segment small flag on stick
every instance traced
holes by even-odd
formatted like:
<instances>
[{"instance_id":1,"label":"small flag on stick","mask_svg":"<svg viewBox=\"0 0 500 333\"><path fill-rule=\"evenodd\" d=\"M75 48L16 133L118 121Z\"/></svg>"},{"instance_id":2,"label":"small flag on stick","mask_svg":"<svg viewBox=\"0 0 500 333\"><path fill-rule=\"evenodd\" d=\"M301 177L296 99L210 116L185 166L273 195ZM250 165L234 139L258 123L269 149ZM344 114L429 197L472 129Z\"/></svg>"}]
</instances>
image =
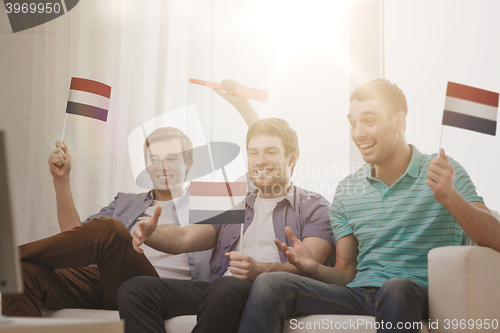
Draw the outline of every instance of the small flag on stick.
<instances>
[{"instance_id":1,"label":"small flag on stick","mask_svg":"<svg viewBox=\"0 0 500 333\"><path fill-rule=\"evenodd\" d=\"M497 93L477 88L452 82L448 82L442 124L443 125L451 126L466 129L491 135L496 135L497 115L499 100L499 94Z\"/></svg>"},{"instance_id":2,"label":"small flag on stick","mask_svg":"<svg viewBox=\"0 0 500 333\"><path fill-rule=\"evenodd\" d=\"M209 182L191 181L190 186L190 208L189 217L190 223L209 224L237 224L244 223L245 214L246 192L246 182Z\"/></svg>"},{"instance_id":3,"label":"small flag on stick","mask_svg":"<svg viewBox=\"0 0 500 333\"><path fill-rule=\"evenodd\" d=\"M67 113L89 117L103 121L106 121L109 107L111 87L102 83L96 81L80 78L73 77L71 81L70 90L66 112Z\"/></svg>"}]
</instances>

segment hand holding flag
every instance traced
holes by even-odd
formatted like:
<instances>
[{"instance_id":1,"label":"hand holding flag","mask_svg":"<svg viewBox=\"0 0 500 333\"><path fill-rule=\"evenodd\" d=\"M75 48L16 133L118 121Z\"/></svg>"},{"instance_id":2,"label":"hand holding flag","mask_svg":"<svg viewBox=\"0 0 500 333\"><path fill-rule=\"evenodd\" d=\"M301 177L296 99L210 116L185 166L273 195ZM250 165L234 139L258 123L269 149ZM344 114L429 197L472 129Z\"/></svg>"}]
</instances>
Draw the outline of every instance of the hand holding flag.
<instances>
[{"instance_id":1,"label":"hand holding flag","mask_svg":"<svg viewBox=\"0 0 500 333\"><path fill-rule=\"evenodd\" d=\"M446 206L447 202L452 200L454 194L458 194L454 186L454 178L455 174L453 166L448 162L448 158L445 153L444 149L440 148L439 156L431 161L429 167L427 174L428 179L427 184L432 190L437 201Z\"/></svg>"},{"instance_id":2,"label":"hand holding flag","mask_svg":"<svg viewBox=\"0 0 500 333\"><path fill-rule=\"evenodd\" d=\"M260 263L254 260L252 257L242 253L234 251L225 254L225 256L231 259L229 265L232 276L246 281L254 281L260 274L265 272L269 272L269 267L273 264L269 263Z\"/></svg>"},{"instance_id":3,"label":"hand holding flag","mask_svg":"<svg viewBox=\"0 0 500 333\"><path fill-rule=\"evenodd\" d=\"M52 151L48 161L49 165L50 171L54 179L62 179L69 176L71 168L71 155L66 145L65 141L61 142L56 140L56 148Z\"/></svg>"},{"instance_id":4,"label":"hand holding flag","mask_svg":"<svg viewBox=\"0 0 500 333\"><path fill-rule=\"evenodd\" d=\"M161 214L161 206L157 206L154 211L153 216L148 220L144 220L140 221L138 225L134 231L132 242L134 250L141 254L145 251L140 247L146 240L155 231L157 226L158 220Z\"/></svg>"}]
</instances>

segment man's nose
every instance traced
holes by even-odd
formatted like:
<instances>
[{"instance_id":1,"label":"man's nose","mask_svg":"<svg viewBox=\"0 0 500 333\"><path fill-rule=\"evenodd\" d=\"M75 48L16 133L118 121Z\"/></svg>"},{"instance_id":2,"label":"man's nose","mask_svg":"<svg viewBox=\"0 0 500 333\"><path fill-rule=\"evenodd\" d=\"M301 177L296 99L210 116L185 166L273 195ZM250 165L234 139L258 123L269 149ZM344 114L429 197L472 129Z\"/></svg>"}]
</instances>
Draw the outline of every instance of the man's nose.
<instances>
[{"instance_id":1,"label":"man's nose","mask_svg":"<svg viewBox=\"0 0 500 333\"><path fill-rule=\"evenodd\" d=\"M351 135L354 140L357 140L363 138L366 134L366 132L363 126L362 125L358 125L351 129Z\"/></svg>"},{"instance_id":2,"label":"man's nose","mask_svg":"<svg viewBox=\"0 0 500 333\"><path fill-rule=\"evenodd\" d=\"M168 167L166 166L165 159L162 159L161 162L163 173L166 173L166 170L168 170Z\"/></svg>"},{"instance_id":3,"label":"man's nose","mask_svg":"<svg viewBox=\"0 0 500 333\"><path fill-rule=\"evenodd\" d=\"M263 153L259 153L255 158L253 162L253 164L257 165L258 166L264 165L268 162L265 154Z\"/></svg>"}]
</instances>

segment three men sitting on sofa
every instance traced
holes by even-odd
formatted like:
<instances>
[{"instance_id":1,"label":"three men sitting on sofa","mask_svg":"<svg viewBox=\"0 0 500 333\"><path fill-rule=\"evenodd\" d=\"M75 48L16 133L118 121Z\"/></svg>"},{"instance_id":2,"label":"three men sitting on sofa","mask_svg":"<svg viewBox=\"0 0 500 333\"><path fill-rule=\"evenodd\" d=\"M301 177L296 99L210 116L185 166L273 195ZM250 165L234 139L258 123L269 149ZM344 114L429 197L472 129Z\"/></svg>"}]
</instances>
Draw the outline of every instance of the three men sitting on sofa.
<instances>
[{"instance_id":1,"label":"three men sitting on sofa","mask_svg":"<svg viewBox=\"0 0 500 333\"><path fill-rule=\"evenodd\" d=\"M395 85L380 78L360 86L352 95L348 118L351 125L351 135L366 163L362 168L339 183L330 211L331 228L337 240L335 268L321 265L331 246L323 231L313 234L304 233L311 217L319 224L323 209L322 198L297 188L288 181L299 151L287 150L288 137L276 135L276 129L255 135L249 131L247 138L247 151L249 158L249 172L258 189L247 197L244 244L255 246L242 254L233 252L239 240L238 226L161 226L152 234L159 211L139 226L134 233L134 247L144 241L153 247L173 253L205 249L216 245L211 261L213 278L220 277L211 284L149 278L135 278L122 285L119 294L120 315L126 319L126 331L164 332L163 317L196 312L200 303L197 330L236 331L243 312L239 332L281 332L286 318L317 314L357 314L374 315L379 323L387 323L380 332L400 331L398 323L417 322L428 316L427 299L427 253L435 246L460 245L466 234L479 245L488 246L500 251L500 225L479 197L465 170L441 151L436 155L427 156L405 141L407 103L403 92ZM171 311L187 299L172 298L172 293L185 291L193 302L178 314ZM261 245L265 250L264 261L272 257L276 265L263 265L250 257L258 257ZM274 231L276 245L282 252L271 250L268 240L260 240L259 235L272 235ZM257 235L251 225L273 228ZM278 185L277 197L267 196L274 185ZM273 122L284 123L280 120L265 120L260 122L265 127ZM315 199L317 205L308 205L311 197ZM276 269L294 272L264 272ZM286 240L282 229L286 225L291 226L286 228ZM290 189L299 194L290 196ZM221 277L225 272L233 277Z\"/></svg>"}]
</instances>

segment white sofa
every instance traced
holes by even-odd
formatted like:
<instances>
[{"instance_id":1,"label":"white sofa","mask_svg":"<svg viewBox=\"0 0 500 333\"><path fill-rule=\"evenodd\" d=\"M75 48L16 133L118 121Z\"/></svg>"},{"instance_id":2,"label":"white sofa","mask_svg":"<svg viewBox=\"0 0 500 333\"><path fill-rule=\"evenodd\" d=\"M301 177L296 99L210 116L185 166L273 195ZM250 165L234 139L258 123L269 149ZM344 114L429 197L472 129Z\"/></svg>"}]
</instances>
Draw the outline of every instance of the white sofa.
<instances>
[{"instance_id":1,"label":"white sofa","mask_svg":"<svg viewBox=\"0 0 500 333\"><path fill-rule=\"evenodd\" d=\"M477 324L482 323L483 329L487 321L491 326L486 332L500 332L500 253L488 248L477 246L451 246L433 249L429 254L429 300L431 332L445 333L454 332L475 332L480 331ZM313 315L287 321L284 332L288 333L297 332L322 332L329 331L330 326L335 332L364 333L375 333L377 329L369 327L374 325L374 317L364 316L332 315ZM96 319L97 318L118 318L118 311L67 309L53 311L44 309L44 316L51 317ZM181 316L164 321L167 332L179 333L190 332L195 324L196 316ZM429 332L428 322L422 322L422 328L420 332ZM467 330L471 319L474 320L474 329Z\"/></svg>"}]
</instances>

